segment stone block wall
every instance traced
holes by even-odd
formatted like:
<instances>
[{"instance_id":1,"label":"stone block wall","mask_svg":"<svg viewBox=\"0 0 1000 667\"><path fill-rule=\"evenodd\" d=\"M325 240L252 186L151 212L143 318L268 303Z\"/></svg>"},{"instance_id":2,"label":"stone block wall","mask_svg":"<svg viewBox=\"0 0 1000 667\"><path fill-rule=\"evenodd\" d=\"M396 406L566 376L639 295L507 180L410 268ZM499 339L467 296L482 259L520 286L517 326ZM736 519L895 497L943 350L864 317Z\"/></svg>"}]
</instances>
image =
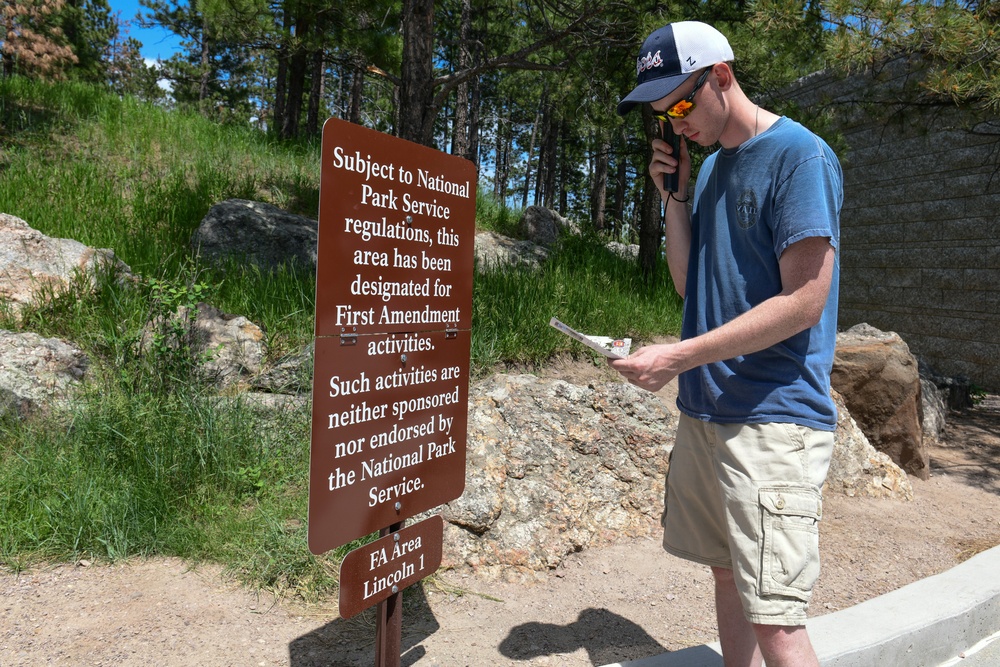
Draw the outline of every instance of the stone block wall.
<instances>
[{"instance_id":1,"label":"stone block wall","mask_svg":"<svg viewBox=\"0 0 1000 667\"><path fill-rule=\"evenodd\" d=\"M941 374L966 376L975 384L991 390L1000 390L1000 119L976 119L953 108L933 111L905 109L888 120L874 120L865 104L885 105L903 87L915 83L908 69L897 64L877 77L862 74L847 80L820 73L803 79L791 90L791 97L807 115L824 111L847 146L838 150L845 173L845 201L841 219L841 283L839 320L842 330L862 322L899 333L913 351Z\"/></svg>"}]
</instances>

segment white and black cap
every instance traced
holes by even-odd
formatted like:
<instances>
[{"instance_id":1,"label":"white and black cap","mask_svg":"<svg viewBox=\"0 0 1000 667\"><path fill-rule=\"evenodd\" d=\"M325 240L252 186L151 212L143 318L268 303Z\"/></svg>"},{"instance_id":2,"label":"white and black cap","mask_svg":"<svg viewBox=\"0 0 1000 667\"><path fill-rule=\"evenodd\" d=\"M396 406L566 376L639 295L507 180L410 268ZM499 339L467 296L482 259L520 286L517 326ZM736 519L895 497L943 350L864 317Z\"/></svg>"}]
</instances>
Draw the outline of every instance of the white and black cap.
<instances>
[{"instance_id":1,"label":"white and black cap","mask_svg":"<svg viewBox=\"0 0 1000 667\"><path fill-rule=\"evenodd\" d=\"M696 21L685 21L669 24L651 33L644 42L636 62L637 85L617 106L618 113L624 116L637 104L656 101L668 95L678 87L694 72L721 62L728 62L734 59L732 48L724 35L712 26Z\"/></svg>"}]
</instances>

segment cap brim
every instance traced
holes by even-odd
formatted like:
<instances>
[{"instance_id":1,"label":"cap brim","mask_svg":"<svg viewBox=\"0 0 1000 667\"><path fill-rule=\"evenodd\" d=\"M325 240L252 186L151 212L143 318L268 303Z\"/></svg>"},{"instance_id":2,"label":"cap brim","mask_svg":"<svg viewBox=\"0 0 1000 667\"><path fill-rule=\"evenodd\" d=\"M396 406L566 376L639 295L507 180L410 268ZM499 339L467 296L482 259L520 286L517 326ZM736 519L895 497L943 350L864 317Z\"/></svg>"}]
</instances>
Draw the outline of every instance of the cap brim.
<instances>
[{"instance_id":1,"label":"cap brim","mask_svg":"<svg viewBox=\"0 0 1000 667\"><path fill-rule=\"evenodd\" d=\"M639 85L628 94L617 106L617 113L623 117L635 106L642 103L653 102L669 95L687 80L692 75L689 73L682 73L677 75L650 80Z\"/></svg>"}]
</instances>

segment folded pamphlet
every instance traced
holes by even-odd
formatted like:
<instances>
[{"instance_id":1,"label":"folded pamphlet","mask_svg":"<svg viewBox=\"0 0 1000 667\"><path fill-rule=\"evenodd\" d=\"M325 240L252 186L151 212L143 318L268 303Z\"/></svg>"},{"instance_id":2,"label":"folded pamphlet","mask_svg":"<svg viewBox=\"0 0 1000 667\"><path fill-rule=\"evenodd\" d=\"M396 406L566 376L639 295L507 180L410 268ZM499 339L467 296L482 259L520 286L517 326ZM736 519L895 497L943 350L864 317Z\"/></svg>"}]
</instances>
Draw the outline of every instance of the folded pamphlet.
<instances>
[{"instance_id":1,"label":"folded pamphlet","mask_svg":"<svg viewBox=\"0 0 1000 667\"><path fill-rule=\"evenodd\" d=\"M629 355L631 344L631 338L613 338L601 336L592 336L580 333L552 316L549 324L558 330L611 359L624 358Z\"/></svg>"}]
</instances>

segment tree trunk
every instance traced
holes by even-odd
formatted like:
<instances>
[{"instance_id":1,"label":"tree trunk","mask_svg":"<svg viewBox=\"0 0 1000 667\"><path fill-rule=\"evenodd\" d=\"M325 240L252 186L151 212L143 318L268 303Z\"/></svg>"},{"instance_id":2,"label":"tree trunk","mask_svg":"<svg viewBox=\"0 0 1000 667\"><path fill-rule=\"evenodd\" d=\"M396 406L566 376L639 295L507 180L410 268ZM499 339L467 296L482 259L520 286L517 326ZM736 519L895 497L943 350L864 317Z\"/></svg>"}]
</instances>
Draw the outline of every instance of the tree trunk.
<instances>
[{"instance_id":1,"label":"tree trunk","mask_svg":"<svg viewBox=\"0 0 1000 667\"><path fill-rule=\"evenodd\" d=\"M288 90L286 110L281 136L287 140L298 136L302 109L306 73L308 62L308 53L304 43L298 41L294 48L289 62L288 81ZM311 28L311 21L306 18L300 18L296 23L296 35L303 37L308 34Z\"/></svg>"},{"instance_id":2,"label":"tree trunk","mask_svg":"<svg viewBox=\"0 0 1000 667\"><path fill-rule=\"evenodd\" d=\"M498 201L502 201L500 198L501 191L500 184L503 177L503 173L504 169L503 164L503 121L498 111L496 118L496 123L495 142L494 149L495 153L494 188L494 195Z\"/></svg>"},{"instance_id":3,"label":"tree trunk","mask_svg":"<svg viewBox=\"0 0 1000 667\"><path fill-rule=\"evenodd\" d=\"M325 86L325 72L324 53L323 49L316 49L312 55L311 78L311 85L308 108L306 135L314 137L319 135L319 112Z\"/></svg>"},{"instance_id":4,"label":"tree trunk","mask_svg":"<svg viewBox=\"0 0 1000 667\"><path fill-rule=\"evenodd\" d=\"M621 132L618 136L618 150L615 152L618 157L618 172L615 176L615 205L612 217L614 224L619 225L618 230L620 233L622 223L625 219L625 190L626 184L625 180L628 176L628 160L625 156L625 152L628 142L625 136L625 127L623 124Z\"/></svg>"},{"instance_id":5,"label":"tree trunk","mask_svg":"<svg viewBox=\"0 0 1000 667\"><path fill-rule=\"evenodd\" d=\"M590 202L591 221L595 230L602 231L606 228L605 216L608 168L610 149L610 142L607 137L606 131L601 130L599 134L598 149L594 159L593 179Z\"/></svg>"},{"instance_id":6,"label":"tree trunk","mask_svg":"<svg viewBox=\"0 0 1000 667\"><path fill-rule=\"evenodd\" d=\"M657 265L657 256L660 252L663 220L662 209L662 202L659 192L648 172L645 168L642 172L645 176L644 180L641 210L639 212L639 257L641 270L647 279L653 278ZM643 144L645 164L649 164L652 158L651 142L657 131L657 122L653 117L649 105L642 105L642 116L645 139Z\"/></svg>"},{"instance_id":7,"label":"tree trunk","mask_svg":"<svg viewBox=\"0 0 1000 667\"><path fill-rule=\"evenodd\" d=\"M547 90L543 90L543 95L542 100L536 112L535 120L532 126L532 131L526 158L525 177L524 185L522 195L522 208L526 208L531 183L532 171L532 164L538 129L543 117L543 111L547 94ZM538 191L536 185L535 196L535 203L537 204Z\"/></svg>"},{"instance_id":8,"label":"tree trunk","mask_svg":"<svg viewBox=\"0 0 1000 667\"><path fill-rule=\"evenodd\" d=\"M200 61L199 102L206 100L209 96L210 66L210 42L207 18L202 17L202 26Z\"/></svg>"},{"instance_id":9,"label":"tree trunk","mask_svg":"<svg viewBox=\"0 0 1000 667\"><path fill-rule=\"evenodd\" d=\"M350 110L347 114L347 119L356 125L361 125L361 101L364 97L365 91L365 65L361 55L358 55L354 61L351 70L351 105Z\"/></svg>"},{"instance_id":10,"label":"tree trunk","mask_svg":"<svg viewBox=\"0 0 1000 667\"><path fill-rule=\"evenodd\" d=\"M456 87L455 109L453 127L452 154L469 159L469 82L463 82ZM458 50L458 71L465 71L469 66L470 61L468 43L471 26L471 0L462 0L461 20Z\"/></svg>"},{"instance_id":11,"label":"tree trunk","mask_svg":"<svg viewBox=\"0 0 1000 667\"><path fill-rule=\"evenodd\" d=\"M546 132L543 145L545 148L543 152L545 156L544 182L542 187L543 193L543 205L555 209L555 189L558 161L558 126L554 111L551 107L547 111L548 121L546 125Z\"/></svg>"},{"instance_id":12,"label":"tree trunk","mask_svg":"<svg viewBox=\"0 0 1000 667\"><path fill-rule=\"evenodd\" d=\"M558 210L561 215L566 216L568 208L569 175L571 166L569 163L569 152L564 148L561 152L559 162L560 166L558 191L559 193L559 206ZM559 135L560 139L558 146L566 147L568 136L569 131L566 122L561 122Z\"/></svg>"},{"instance_id":13,"label":"tree trunk","mask_svg":"<svg viewBox=\"0 0 1000 667\"><path fill-rule=\"evenodd\" d=\"M280 136L284 124L286 104L287 76L288 71L287 42L279 46L277 56L277 68L275 84L274 105L274 114L272 120L273 131Z\"/></svg>"},{"instance_id":14,"label":"tree trunk","mask_svg":"<svg viewBox=\"0 0 1000 667\"><path fill-rule=\"evenodd\" d=\"M498 202L502 204L506 202L510 175L511 158L513 139L513 133L510 118L510 109L504 109L506 116L500 116L498 111L497 121L496 144L497 168L494 177L494 192Z\"/></svg>"},{"instance_id":15,"label":"tree trunk","mask_svg":"<svg viewBox=\"0 0 1000 667\"><path fill-rule=\"evenodd\" d=\"M471 83L471 92L469 122L469 135L468 158L476 165L477 171L480 166L479 153L480 153L479 142L481 103L481 89L479 76L475 76Z\"/></svg>"},{"instance_id":16,"label":"tree trunk","mask_svg":"<svg viewBox=\"0 0 1000 667\"><path fill-rule=\"evenodd\" d=\"M434 36L433 31L434 0L404 0L402 9L403 47L400 95L398 137L428 146L433 145L433 125L437 110L434 106L433 57Z\"/></svg>"}]
</instances>

